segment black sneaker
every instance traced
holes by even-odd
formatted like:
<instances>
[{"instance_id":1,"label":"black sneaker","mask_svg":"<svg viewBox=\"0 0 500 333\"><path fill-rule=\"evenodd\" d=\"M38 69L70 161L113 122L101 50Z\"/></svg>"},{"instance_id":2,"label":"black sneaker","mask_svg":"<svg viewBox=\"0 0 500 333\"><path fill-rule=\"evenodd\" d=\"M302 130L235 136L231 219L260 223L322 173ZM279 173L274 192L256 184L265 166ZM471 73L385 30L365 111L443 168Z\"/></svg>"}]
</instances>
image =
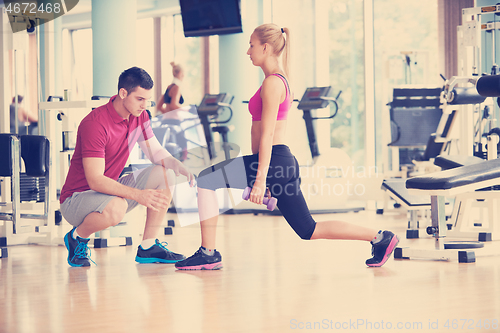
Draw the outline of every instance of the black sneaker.
<instances>
[{"instance_id":1,"label":"black sneaker","mask_svg":"<svg viewBox=\"0 0 500 333\"><path fill-rule=\"evenodd\" d=\"M383 239L379 242L375 244L372 243L372 253L373 257L367 260L366 259L366 264L371 267L379 267L383 265L388 259L399 242L399 238L396 235L389 231L383 231Z\"/></svg>"},{"instance_id":2,"label":"black sneaker","mask_svg":"<svg viewBox=\"0 0 500 333\"><path fill-rule=\"evenodd\" d=\"M175 263L186 258L184 255L175 253L167 249L168 243L164 242L160 242L156 238L155 244L148 249L144 250L141 245L139 245L135 261L141 263Z\"/></svg>"},{"instance_id":3,"label":"black sneaker","mask_svg":"<svg viewBox=\"0 0 500 333\"><path fill-rule=\"evenodd\" d=\"M73 233L76 228L74 228L65 235L64 239L65 245L68 250L68 258L67 260L70 266L77 267L91 266L90 262L96 263L90 258L90 250L88 247L88 243L90 239L85 239L77 236L77 240L73 238Z\"/></svg>"},{"instance_id":4,"label":"black sneaker","mask_svg":"<svg viewBox=\"0 0 500 333\"><path fill-rule=\"evenodd\" d=\"M204 253L201 248L192 255L192 256L184 260L177 262L175 265L176 268L182 270L216 270L222 268L222 258L220 252L214 250L214 254L211 256Z\"/></svg>"}]
</instances>

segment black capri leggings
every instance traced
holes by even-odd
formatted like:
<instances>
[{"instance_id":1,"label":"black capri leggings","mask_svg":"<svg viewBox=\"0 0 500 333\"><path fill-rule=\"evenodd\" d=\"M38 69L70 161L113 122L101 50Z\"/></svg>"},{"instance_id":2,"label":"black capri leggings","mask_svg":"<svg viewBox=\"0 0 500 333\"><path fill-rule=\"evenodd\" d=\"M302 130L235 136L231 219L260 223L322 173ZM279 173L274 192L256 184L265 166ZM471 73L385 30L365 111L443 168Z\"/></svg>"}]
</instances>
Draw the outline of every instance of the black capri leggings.
<instances>
[{"instance_id":1,"label":"black capri leggings","mask_svg":"<svg viewBox=\"0 0 500 333\"><path fill-rule=\"evenodd\" d=\"M300 179L298 162L291 152L288 146L284 145L276 145L272 147L272 152L268 174L266 179L267 187L270 189L271 195L277 199L277 205L280 211L293 230L303 239L310 239L315 229L316 223L312 217L300 188ZM258 168L258 164L259 154L252 154L239 157L221 162L206 169L200 173L197 181L199 188L214 190L222 188L232 188L243 189L248 186L252 187L255 181Z\"/></svg>"}]
</instances>

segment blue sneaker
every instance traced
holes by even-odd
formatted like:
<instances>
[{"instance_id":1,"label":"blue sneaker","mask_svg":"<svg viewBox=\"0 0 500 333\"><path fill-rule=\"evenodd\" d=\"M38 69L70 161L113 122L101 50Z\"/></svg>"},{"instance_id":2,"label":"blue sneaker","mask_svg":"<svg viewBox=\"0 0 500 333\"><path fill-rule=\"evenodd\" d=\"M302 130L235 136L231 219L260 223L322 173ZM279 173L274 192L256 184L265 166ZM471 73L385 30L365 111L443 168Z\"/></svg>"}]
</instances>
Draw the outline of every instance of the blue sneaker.
<instances>
[{"instance_id":1,"label":"blue sneaker","mask_svg":"<svg viewBox=\"0 0 500 333\"><path fill-rule=\"evenodd\" d=\"M176 268L180 270L217 270L222 268L222 258L220 252L214 250L214 254L211 256L204 253L201 248L192 255L192 256L182 261L177 262L175 265Z\"/></svg>"},{"instance_id":2,"label":"blue sneaker","mask_svg":"<svg viewBox=\"0 0 500 333\"><path fill-rule=\"evenodd\" d=\"M148 249L143 249L141 245L139 245L135 261L139 263L175 263L186 258L184 255L175 253L167 249L168 243L164 242L160 242L156 238L155 244Z\"/></svg>"},{"instance_id":3,"label":"blue sneaker","mask_svg":"<svg viewBox=\"0 0 500 333\"><path fill-rule=\"evenodd\" d=\"M95 265L95 263L90 257L90 250L88 247L88 243L90 239L85 239L78 236L77 235L77 239L74 239L73 235L75 228L74 228L65 235L64 239L65 245L68 250L68 258L67 260L70 266L75 267L83 267L90 266L92 261Z\"/></svg>"},{"instance_id":4,"label":"blue sneaker","mask_svg":"<svg viewBox=\"0 0 500 333\"><path fill-rule=\"evenodd\" d=\"M372 243L372 253L373 257L367 260L366 261L366 265L372 267L379 267L383 265L388 259L399 242L399 238L393 233L389 231L384 231L382 240L375 244Z\"/></svg>"}]
</instances>

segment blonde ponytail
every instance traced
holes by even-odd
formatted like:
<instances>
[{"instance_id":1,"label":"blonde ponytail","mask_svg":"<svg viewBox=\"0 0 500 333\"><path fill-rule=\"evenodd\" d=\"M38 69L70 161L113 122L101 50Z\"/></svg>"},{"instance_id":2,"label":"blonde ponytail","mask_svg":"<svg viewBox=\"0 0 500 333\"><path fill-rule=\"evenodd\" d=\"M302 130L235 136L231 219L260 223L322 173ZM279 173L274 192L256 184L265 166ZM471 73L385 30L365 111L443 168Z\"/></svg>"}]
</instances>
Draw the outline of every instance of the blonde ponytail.
<instances>
[{"instance_id":1,"label":"blonde ponytail","mask_svg":"<svg viewBox=\"0 0 500 333\"><path fill-rule=\"evenodd\" d=\"M279 28L276 24L263 24L257 27L254 32L262 45L266 43L272 46L276 56L283 54L282 63L283 61L283 70L288 78L290 74L290 68L289 64L290 60L290 30L287 28Z\"/></svg>"},{"instance_id":2,"label":"blonde ponytail","mask_svg":"<svg viewBox=\"0 0 500 333\"><path fill-rule=\"evenodd\" d=\"M283 52L283 56L282 60L283 64L283 69L287 77L290 77L290 30L287 28L281 28L282 31L285 35L285 43Z\"/></svg>"},{"instance_id":3,"label":"blonde ponytail","mask_svg":"<svg viewBox=\"0 0 500 333\"><path fill-rule=\"evenodd\" d=\"M170 63L172 67L172 73L174 77L178 77L178 76L183 70L181 65L177 64L173 61Z\"/></svg>"}]
</instances>

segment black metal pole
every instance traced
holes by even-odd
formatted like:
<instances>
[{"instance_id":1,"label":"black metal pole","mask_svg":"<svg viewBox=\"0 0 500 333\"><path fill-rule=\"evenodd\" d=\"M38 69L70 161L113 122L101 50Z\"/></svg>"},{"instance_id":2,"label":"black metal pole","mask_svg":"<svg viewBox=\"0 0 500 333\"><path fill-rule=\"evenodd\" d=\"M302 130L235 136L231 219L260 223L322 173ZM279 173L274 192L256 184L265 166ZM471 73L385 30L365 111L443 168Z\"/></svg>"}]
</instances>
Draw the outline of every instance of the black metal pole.
<instances>
[{"instance_id":1,"label":"black metal pole","mask_svg":"<svg viewBox=\"0 0 500 333\"><path fill-rule=\"evenodd\" d=\"M313 123L313 119L311 115L311 110L303 110L303 118L305 122L310 147L312 158L314 158L320 155L317 142L316 137L315 131Z\"/></svg>"}]
</instances>

